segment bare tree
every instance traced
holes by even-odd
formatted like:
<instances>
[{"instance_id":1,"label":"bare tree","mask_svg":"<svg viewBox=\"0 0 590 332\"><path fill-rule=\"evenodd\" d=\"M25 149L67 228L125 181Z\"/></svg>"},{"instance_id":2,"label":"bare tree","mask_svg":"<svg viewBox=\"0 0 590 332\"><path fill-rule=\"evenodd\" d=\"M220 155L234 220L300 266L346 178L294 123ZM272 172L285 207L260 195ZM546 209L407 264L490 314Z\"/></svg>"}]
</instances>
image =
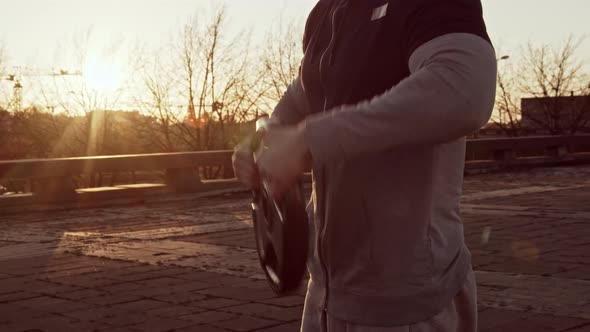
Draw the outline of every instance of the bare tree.
<instances>
[{"instance_id":1,"label":"bare tree","mask_svg":"<svg viewBox=\"0 0 590 332\"><path fill-rule=\"evenodd\" d=\"M184 26L182 34L182 44L180 51L182 78L188 101L187 110L187 115L183 122L190 124L188 127L182 126L182 128L189 138L184 141L194 149L197 150L201 149L202 143L201 141L202 137L201 132L203 120L206 116L202 107L205 90L202 90L198 109L196 109L195 102L197 88L199 60L199 51L202 42L201 37L194 24L188 24ZM209 78L209 65L207 62L203 76L203 85L206 85Z\"/></svg>"},{"instance_id":2,"label":"bare tree","mask_svg":"<svg viewBox=\"0 0 590 332\"><path fill-rule=\"evenodd\" d=\"M286 24L282 21L279 21L276 26L272 27L267 33L261 60L263 76L263 86L266 104L264 105L267 110L271 110L280 99L289 86L298 75L303 54L302 48L303 28L301 24L295 21Z\"/></svg>"},{"instance_id":3,"label":"bare tree","mask_svg":"<svg viewBox=\"0 0 590 332\"><path fill-rule=\"evenodd\" d=\"M575 54L583 40L569 37L560 48L551 48L545 45L539 47L529 44L525 52L523 65L519 74L519 83L521 92L526 96L537 98L535 105L536 111L532 111L522 114L523 119L528 119L537 126L554 135L558 135L566 133L574 133L587 125L590 120L590 78L583 70L583 61L577 59ZM584 97L581 102L574 103L567 97L579 96Z\"/></svg>"},{"instance_id":4,"label":"bare tree","mask_svg":"<svg viewBox=\"0 0 590 332\"><path fill-rule=\"evenodd\" d=\"M536 46L530 42L522 52L521 59L514 64L502 64L498 73L498 85L496 103L496 112L492 119L493 124L504 131L507 136L518 136L528 131L537 129L552 135L560 135L570 133L576 133L590 124L590 78L584 70L584 61L577 59L576 52L583 40L570 37L560 46L554 48L546 45Z\"/></svg>"},{"instance_id":5,"label":"bare tree","mask_svg":"<svg viewBox=\"0 0 590 332\"><path fill-rule=\"evenodd\" d=\"M77 146L83 146L85 150L77 152L86 155L102 155L112 153L113 148L119 144L116 139L117 135L113 122L113 115L111 110L115 110L121 99L125 87L118 87L113 91L105 91L92 87L87 80L89 77L83 77L73 80L62 77L55 77L53 81L53 91L45 92L43 96L49 96L47 101L59 107L64 113L73 118L80 119L82 121L72 121L71 126L68 130L69 140L73 140ZM86 68L89 60L89 47L92 36L91 30L84 34L76 36L73 41L73 52L77 68ZM100 50L96 50L100 54L95 54L101 61L108 62L117 56L119 41Z\"/></svg>"},{"instance_id":6,"label":"bare tree","mask_svg":"<svg viewBox=\"0 0 590 332\"><path fill-rule=\"evenodd\" d=\"M521 116L520 100L516 83L513 67L509 65L499 67L497 77L496 112L492 115L491 121L493 125L502 130L503 133L507 136L518 136L522 133L521 128Z\"/></svg>"},{"instance_id":7,"label":"bare tree","mask_svg":"<svg viewBox=\"0 0 590 332\"><path fill-rule=\"evenodd\" d=\"M180 44L178 48L183 89L180 94L188 101L187 113L182 130L186 133L184 141L194 150L201 150L227 148L231 143L232 135L227 131L255 107L262 94L254 88L261 76L255 72L249 51L249 33L241 32L232 37L228 36L226 30L226 12L224 7L219 7L211 19L200 25L194 22L184 27Z\"/></svg>"},{"instance_id":8,"label":"bare tree","mask_svg":"<svg viewBox=\"0 0 590 332\"><path fill-rule=\"evenodd\" d=\"M181 147L176 144L174 139L176 135L175 128L178 122L178 115L175 111L173 96L175 92L174 88L175 80L163 55L163 49L158 50L151 52L138 48L135 52L134 72L133 76L137 78L136 85L142 89L133 95L134 104L144 116L140 118L141 123L134 127L135 132L139 135L146 145L155 146L158 152L170 152L181 150Z\"/></svg>"}]
</instances>

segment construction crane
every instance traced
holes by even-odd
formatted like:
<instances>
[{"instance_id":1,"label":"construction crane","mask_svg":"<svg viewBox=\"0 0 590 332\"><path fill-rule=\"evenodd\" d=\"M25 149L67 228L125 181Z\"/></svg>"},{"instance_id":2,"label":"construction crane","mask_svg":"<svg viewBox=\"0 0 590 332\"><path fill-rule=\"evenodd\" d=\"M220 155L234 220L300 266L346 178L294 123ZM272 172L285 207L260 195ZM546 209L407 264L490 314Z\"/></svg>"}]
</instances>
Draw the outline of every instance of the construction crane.
<instances>
[{"instance_id":1,"label":"construction crane","mask_svg":"<svg viewBox=\"0 0 590 332\"><path fill-rule=\"evenodd\" d=\"M4 80L10 81L14 83L13 88L13 98L8 108L12 107L13 111L18 112L22 111L22 89L23 91L22 78L25 77L60 76L82 76L81 71L70 71L62 69L56 70L42 70L24 67L8 67L9 74L4 77Z\"/></svg>"}]
</instances>

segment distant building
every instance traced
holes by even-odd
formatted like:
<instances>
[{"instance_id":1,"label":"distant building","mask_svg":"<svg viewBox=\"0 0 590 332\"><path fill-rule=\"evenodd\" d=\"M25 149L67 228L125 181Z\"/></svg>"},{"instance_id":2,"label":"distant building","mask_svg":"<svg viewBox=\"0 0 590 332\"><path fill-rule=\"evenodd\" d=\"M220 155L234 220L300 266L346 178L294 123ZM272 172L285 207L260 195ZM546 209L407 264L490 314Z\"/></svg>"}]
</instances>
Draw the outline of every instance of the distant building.
<instances>
[{"instance_id":1,"label":"distant building","mask_svg":"<svg viewBox=\"0 0 590 332\"><path fill-rule=\"evenodd\" d=\"M531 130L547 134L590 133L590 96L566 96L564 97L524 98L521 101L521 127L526 130Z\"/></svg>"}]
</instances>

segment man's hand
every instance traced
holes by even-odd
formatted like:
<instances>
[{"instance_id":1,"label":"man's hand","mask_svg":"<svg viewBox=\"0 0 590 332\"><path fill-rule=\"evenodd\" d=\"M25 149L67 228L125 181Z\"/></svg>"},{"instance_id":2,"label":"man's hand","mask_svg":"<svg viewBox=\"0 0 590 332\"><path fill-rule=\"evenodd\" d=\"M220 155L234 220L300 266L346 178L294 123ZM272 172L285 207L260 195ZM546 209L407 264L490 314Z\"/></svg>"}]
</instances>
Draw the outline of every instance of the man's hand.
<instances>
[{"instance_id":1,"label":"man's hand","mask_svg":"<svg viewBox=\"0 0 590 332\"><path fill-rule=\"evenodd\" d=\"M235 147L232 157L232 165L236 176L238 180L249 188L254 189L259 186L258 170L254 162L251 146L252 142L252 138L247 138Z\"/></svg>"},{"instance_id":2,"label":"man's hand","mask_svg":"<svg viewBox=\"0 0 590 332\"><path fill-rule=\"evenodd\" d=\"M294 185L299 175L306 170L309 160L309 150L304 141L303 136L303 126L270 126L264 136L264 142L265 146L257 161L258 167L262 176L269 182L274 198L279 199L290 187Z\"/></svg>"}]
</instances>

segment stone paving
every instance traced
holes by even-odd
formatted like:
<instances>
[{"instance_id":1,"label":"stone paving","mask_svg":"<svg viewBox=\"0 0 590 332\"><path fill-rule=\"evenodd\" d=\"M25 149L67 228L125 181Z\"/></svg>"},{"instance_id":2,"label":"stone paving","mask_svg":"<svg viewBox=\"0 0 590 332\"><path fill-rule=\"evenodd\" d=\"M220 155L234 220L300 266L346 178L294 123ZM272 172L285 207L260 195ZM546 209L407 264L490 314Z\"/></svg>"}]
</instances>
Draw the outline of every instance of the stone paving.
<instances>
[{"instance_id":1,"label":"stone paving","mask_svg":"<svg viewBox=\"0 0 590 332\"><path fill-rule=\"evenodd\" d=\"M39 213L29 212L0 216L0 331L298 331L305 291L304 286L289 296L278 298L270 291L258 265L250 219L248 194L232 194L208 198L184 196L174 201L139 205ZM472 251L478 282L480 313L480 331L590 331L590 166L538 169L525 172L474 175L466 178L462 208L467 242Z\"/></svg>"}]
</instances>

